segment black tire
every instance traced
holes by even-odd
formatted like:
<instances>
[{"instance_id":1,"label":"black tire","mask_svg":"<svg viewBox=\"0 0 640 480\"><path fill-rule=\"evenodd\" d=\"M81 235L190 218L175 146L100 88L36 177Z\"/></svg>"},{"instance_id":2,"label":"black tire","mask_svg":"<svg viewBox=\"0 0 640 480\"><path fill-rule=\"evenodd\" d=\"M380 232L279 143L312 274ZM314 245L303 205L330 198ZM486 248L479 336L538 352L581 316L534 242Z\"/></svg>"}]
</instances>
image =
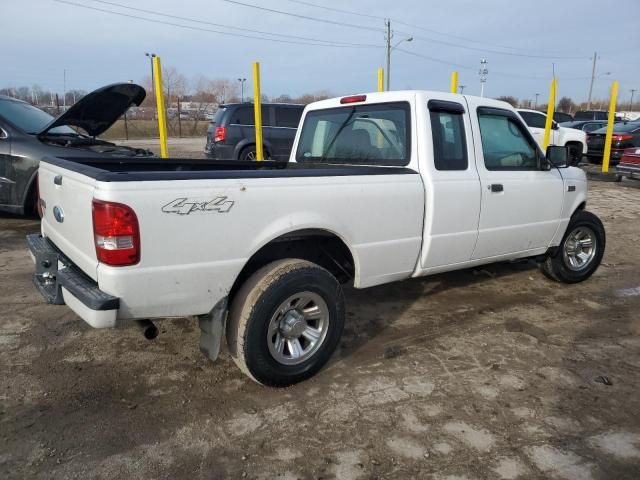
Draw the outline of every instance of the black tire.
<instances>
[{"instance_id":1,"label":"black tire","mask_svg":"<svg viewBox=\"0 0 640 480\"><path fill-rule=\"evenodd\" d=\"M256 147L255 145L251 145L244 147L241 151L239 155L239 160L244 161L256 161L257 156ZM267 150L263 146L263 153L266 160L270 158Z\"/></svg>"},{"instance_id":2,"label":"black tire","mask_svg":"<svg viewBox=\"0 0 640 480\"><path fill-rule=\"evenodd\" d=\"M316 264L301 259L286 259L273 262L256 271L239 289L232 302L227 321L226 333L229 350L235 362L244 373L260 384L277 387L285 387L302 381L314 375L326 364L338 345L344 327L344 297L340 284L332 274ZM296 364L285 364L277 360L275 355L271 351L269 332L269 324L273 325L274 318L283 318L287 315L277 316L283 303L296 294L303 295L310 292L320 297L325 303L326 311L325 318L327 322L326 331L316 347L309 347L309 357Z\"/></svg>"},{"instance_id":3,"label":"black tire","mask_svg":"<svg viewBox=\"0 0 640 480\"><path fill-rule=\"evenodd\" d=\"M572 217L568 225L564 236L556 252L552 255L546 258L540 265L542 272L549 278L553 280L565 283L576 283L581 282L589 278L596 270L600 264L605 250L606 242L606 234L602 223L597 216L587 211L578 211ZM565 249L572 250L570 244L567 248L567 242L571 241L572 234L581 229L593 233L593 243L595 251L587 263L579 268L570 264L569 255L565 253Z\"/></svg>"}]
</instances>

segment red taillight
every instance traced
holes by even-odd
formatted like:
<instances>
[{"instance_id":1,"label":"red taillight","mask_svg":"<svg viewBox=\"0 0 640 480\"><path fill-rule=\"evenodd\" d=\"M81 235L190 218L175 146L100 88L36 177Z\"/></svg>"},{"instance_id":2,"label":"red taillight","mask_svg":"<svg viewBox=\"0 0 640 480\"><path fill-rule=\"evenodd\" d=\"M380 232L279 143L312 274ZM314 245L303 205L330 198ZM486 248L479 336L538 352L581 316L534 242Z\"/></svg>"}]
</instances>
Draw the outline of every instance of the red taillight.
<instances>
[{"instance_id":1,"label":"red taillight","mask_svg":"<svg viewBox=\"0 0 640 480\"><path fill-rule=\"evenodd\" d=\"M140 259L140 239L138 222L134 211L126 205L118 203L98 200L93 199L92 207L93 226L96 252L98 260L103 263L113 266L123 266L137 264Z\"/></svg>"},{"instance_id":2,"label":"red taillight","mask_svg":"<svg viewBox=\"0 0 640 480\"><path fill-rule=\"evenodd\" d=\"M634 137L633 135L627 134L621 134L619 135L613 135L612 138L612 142L620 142L633 139Z\"/></svg>"},{"instance_id":3,"label":"red taillight","mask_svg":"<svg viewBox=\"0 0 640 480\"><path fill-rule=\"evenodd\" d=\"M362 102L366 101L366 95L352 95L354 96L349 96L341 98L340 103L342 104L346 104Z\"/></svg>"},{"instance_id":4,"label":"red taillight","mask_svg":"<svg viewBox=\"0 0 640 480\"><path fill-rule=\"evenodd\" d=\"M226 139L227 129L226 127L216 127L215 130L214 137L214 141L217 142L222 142Z\"/></svg>"}]
</instances>

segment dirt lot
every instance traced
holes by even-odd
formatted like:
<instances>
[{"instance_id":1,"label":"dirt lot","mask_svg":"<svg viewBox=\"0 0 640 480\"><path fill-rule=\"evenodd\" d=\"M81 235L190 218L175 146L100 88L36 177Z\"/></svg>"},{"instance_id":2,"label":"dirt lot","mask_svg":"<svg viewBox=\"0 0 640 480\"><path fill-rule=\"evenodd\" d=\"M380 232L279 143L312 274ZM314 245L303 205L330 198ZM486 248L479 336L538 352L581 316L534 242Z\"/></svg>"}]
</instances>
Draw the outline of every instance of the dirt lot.
<instances>
[{"instance_id":1,"label":"dirt lot","mask_svg":"<svg viewBox=\"0 0 640 480\"><path fill-rule=\"evenodd\" d=\"M261 388L242 375L225 352L215 365L198 353L198 326L193 319L165 320L158 339L149 343L134 329L100 331L89 328L64 306L45 306L31 284L32 267L23 242L24 233L38 231L37 221L13 217L0 220L0 478L216 479L220 478L341 479L391 478L478 479L491 478L640 479L640 251L640 190L628 184L591 183L590 209L603 217L609 238L603 265L589 282L568 287L548 281L530 264L504 264L393 284L362 291L348 291L347 329L341 347L328 367L312 380L285 390Z\"/></svg>"}]
</instances>

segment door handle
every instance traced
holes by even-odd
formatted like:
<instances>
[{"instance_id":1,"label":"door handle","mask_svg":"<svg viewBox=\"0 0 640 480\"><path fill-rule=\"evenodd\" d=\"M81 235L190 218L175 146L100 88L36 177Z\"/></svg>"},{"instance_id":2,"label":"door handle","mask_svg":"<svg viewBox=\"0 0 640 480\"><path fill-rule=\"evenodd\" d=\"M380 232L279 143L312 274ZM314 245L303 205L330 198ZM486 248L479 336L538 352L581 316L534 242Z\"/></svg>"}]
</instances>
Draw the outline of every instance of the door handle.
<instances>
[{"instance_id":1,"label":"door handle","mask_svg":"<svg viewBox=\"0 0 640 480\"><path fill-rule=\"evenodd\" d=\"M498 192L502 192L504 189L503 185L501 184L491 184L489 187L490 191L494 193Z\"/></svg>"}]
</instances>

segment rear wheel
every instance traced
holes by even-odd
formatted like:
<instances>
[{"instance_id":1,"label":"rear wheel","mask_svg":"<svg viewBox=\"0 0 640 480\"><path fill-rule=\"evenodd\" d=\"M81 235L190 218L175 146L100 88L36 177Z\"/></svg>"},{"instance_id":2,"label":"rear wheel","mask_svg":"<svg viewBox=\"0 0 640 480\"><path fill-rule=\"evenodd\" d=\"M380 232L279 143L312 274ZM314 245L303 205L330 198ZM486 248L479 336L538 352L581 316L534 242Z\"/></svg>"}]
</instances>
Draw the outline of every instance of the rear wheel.
<instances>
[{"instance_id":1,"label":"rear wheel","mask_svg":"<svg viewBox=\"0 0 640 480\"><path fill-rule=\"evenodd\" d=\"M548 278L565 283L575 283L583 281L590 277L597 269L604 254L606 239L604 228L601 222L597 216L587 211L578 211L572 216L562 241L556 253L545 260L540 266L542 271Z\"/></svg>"},{"instance_id":2,"label":"rear wheel","mask_svg":"<svg viewBox=\"0 0 640 480\"><path fill-rule=\"evenodd\" d=\"M246 147L241 151L239 156L239 160L244 161L257 161L257 154L255 145L251 145ZM263 148L263 152L265 159L269 159L267 150Z\"/></svg>"},{"instance_id":3,"label":"rear wheel","mask_svg":"<svg viewBox=\"0 0 640 480\"><path fill-rule=\"evenodd\" d=\"M252 275L237 292L231 306L227 323L227 341L231 355L241 370L257 382L265 385L283 387L302 381L314 375L326 364L339 342L344 324L344 299L340 284L332 274L320 266L304 260L286 259L273 262L263 267Z\"/></svg>"}]
</instances>

